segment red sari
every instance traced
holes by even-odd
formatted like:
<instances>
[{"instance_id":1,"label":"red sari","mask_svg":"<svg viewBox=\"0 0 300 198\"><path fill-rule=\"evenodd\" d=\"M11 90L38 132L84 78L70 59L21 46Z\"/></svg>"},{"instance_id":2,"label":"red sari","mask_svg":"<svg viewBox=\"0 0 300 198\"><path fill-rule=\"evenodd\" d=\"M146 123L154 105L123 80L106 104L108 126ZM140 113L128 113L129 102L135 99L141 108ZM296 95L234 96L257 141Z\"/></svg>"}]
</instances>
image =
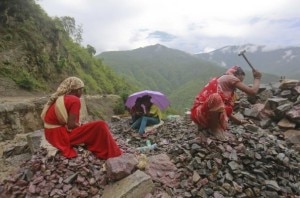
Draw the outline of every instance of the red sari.
<instances>
[{"instance_id":1,"label":"red sari","mask_svg":"<svg viewBox=\"0 0 300 198\"><path fill-rule=\"evenodd\" d=\"M96 121L87 123L69 131L68 131L66 125L59 122L57 115L55 111L55 102L48 110L45 117L45 123L54 126L56 125L58 127L50 128L45 127L45 136L48 142L61 151L63 156L69 158L76 157L77 154L73 147L74 145L83 144L87 145L87 149L94 153L96 156L102 159L107 159L112 157L116 157L122 154L122 152L119 148L112 136L107 124L103 121ZM79 98L71 95L67 95L63 97L66 110L69 114L71 113L77 115L77 122L79 121L80 107L81 103Z\"/></svg>"},{"instance_id":2,"label":"red sari","mask_svg":"<svg viewBox=\"0 0 300 198\"><path fill-rule=\"evenodd\" d=\"M209 81L209 82L200 92L196 97L193 106L191 110L191 119L198 125L203 128L208 128L208 122L210 118L209 116L209 112L220 112L220 125L224 130L227 129L228 118L232 113L233 109L233 105L232 98L234 93L234 91L230 97L226 97L218 87L217 77L216 77Z\"/></svg>"}]
</instances>

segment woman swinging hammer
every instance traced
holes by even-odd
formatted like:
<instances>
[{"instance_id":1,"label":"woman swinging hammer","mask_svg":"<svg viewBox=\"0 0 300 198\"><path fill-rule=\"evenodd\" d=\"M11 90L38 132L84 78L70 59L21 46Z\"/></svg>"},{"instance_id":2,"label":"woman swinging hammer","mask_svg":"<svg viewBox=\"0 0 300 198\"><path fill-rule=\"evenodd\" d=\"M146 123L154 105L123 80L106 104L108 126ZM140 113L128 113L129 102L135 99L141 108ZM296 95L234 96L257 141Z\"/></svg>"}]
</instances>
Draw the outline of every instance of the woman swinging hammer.
<instances>
[{"instance_id":1,"label":"woman swinging hammer","mask_svg":"<svg viewBox=\"0 0 300 198\"><path fill-rule=\"evenodd\" d=\"M84 144L88 149L98 157L102 159L107 159L112 157L116 157L122 154L122 152L113 138L107 124L103 121L95 121L84 124L83 125L79 123L80 108L81 106L80 98L83 92L84 84L81 79L74 77L68 77L59 86L54 94L52 94L49 100L46 104L42 112L41 116L44 122L45 138L49 143L61 151L62 155L68 158L72 158L77 156L77 151L72 147L79 144Z\"/></svg>"},{"instance_id":2,"label":"woman swinging hammer","mask_svg":"<svg viewBox=\"0 0 300 198\"><path fill-rule=\"evenodd\" d=\"M233 110L234 100L233 101L235 90L238 89L244 92L249 95L254 95L258 92L260 84L261 74L260 72L254 69L252 70L253 74L253 86L251 87L243 83L245 75L244 71L238 66L233 66L222 76L213 78L200 92L196 97L193 106L191 110L191 119L198 125L198 129L208 129L210 134L221 140L226 140L224 133L228 126L228 118L239 124L243 124L243 121L238 119L232 114Z\"/></svg>"}]
</instances>

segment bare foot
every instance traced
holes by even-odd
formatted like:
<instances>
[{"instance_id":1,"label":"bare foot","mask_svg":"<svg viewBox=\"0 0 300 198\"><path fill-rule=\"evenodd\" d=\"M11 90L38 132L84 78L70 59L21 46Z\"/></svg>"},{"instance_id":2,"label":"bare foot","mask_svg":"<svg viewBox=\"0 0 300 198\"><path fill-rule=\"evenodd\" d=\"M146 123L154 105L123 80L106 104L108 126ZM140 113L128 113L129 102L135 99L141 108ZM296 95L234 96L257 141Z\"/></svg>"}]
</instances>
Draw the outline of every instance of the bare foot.
<instances>
[{"instance_id":1,"label":"bare foot","mask_svg":"<svg viewBox=\"0 0 300 198\"><path fill-rule=\"evenodd\" d=\"M197 131L197 132L199 136L203 135L207 137L209 136L209 134L206 128L204 128L198 125L197 128L198 126Z\"/></svg>"},{"instance_id":2,"label":"bare foot","mask_svg":"<svg viewBox=\"0 0 300 198\"><path fill-rule=\"evenodd\" d=\"M212 131L211 133L217 140L222 141L227 141L228 139L225 135L223 131Z\"/></svg>"},{"instance_id":3,"label":"bare foot","mask_svg":"<svg viewBox=\"0 0 300 198\"><path fill-rule=\"evenodd\" d=\"M143 138L147 138L148 134L144 133L139 135Z\"/></svg>"},{"instance_id":4,"label":"bare foot","mask_svg":"<svg viewBox=\"0 0 300 198\"><path fill-rule=\"evenodd\" d=\"M199 136L196 136L192 141L191 139L190 143L195 143L206 144L207 142L207 138L208 140L207 136L200 132L201 133L197 135Z\"/></svg>"}]
</instances>

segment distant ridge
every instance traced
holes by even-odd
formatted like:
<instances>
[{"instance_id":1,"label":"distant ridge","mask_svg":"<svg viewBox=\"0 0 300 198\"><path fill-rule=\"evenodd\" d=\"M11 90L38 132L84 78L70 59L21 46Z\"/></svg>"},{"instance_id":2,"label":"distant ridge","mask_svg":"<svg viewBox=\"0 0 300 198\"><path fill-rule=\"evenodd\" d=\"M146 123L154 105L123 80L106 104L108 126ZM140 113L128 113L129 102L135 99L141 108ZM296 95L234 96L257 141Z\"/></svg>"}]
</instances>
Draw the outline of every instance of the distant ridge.
<instances>
[{"instance_id":1,"label":"distant ridge","mask_svg":"<svg viewBox=\"0 0 300 198\"><path fill-rule=\"evenodd\" d=\"M300 79L300 47L294 47L276 48L260 45L246 44L248 45L236 46L227 46L208 53L195 54L199 58L211 61L228 68L232 65L238 64L243 68L249 70L249 67L244 59L240 56L238 56L239 52L246 49L246 56L253 65L259 70L263 72L294 79Z\"/></svg>"},{"instance_id":2,"label":"distant ridge","mask_svg":"<svg viewBox=\"0 0 300 198\"><path fill-rule=\"evenodd\" d=\"M137 85L139 90L148 89L161 91L168 95L172 103L172 107L181 112L186 108L190 108L195 96L211 77L222 75L225 71L227 69L216 62L202 58L197 55L190 54L176 49L169 48L159 44L149 46L126 51L117 51L103 52L95 57L98 58L107 66L111 68L119 75L120 75L131 84ZM269 82L278 80L278 76L272 75L264 75L264 81ZM251 84L252 82L251 73L247 79Z\"/></svg>"}]
</instances>

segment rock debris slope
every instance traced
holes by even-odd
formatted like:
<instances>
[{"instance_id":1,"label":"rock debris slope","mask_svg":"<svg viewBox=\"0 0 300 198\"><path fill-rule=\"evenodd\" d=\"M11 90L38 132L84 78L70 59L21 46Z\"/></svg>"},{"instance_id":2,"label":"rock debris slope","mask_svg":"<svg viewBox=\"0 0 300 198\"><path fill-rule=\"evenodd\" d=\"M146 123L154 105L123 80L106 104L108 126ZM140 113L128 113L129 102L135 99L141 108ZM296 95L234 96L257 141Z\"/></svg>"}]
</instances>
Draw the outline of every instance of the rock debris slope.
<instances>
[{"instance_id":1,"label":"rock debris slope","mask_svg":"<svg viewBox=\"0 0 300 198\"><path fill-rule=\"evenodd\" d=\"M128 126L128 118L115 118L110 124L111 130L125 154L117 160L113 159L105 161L96 158L82 146L75 147L80 155L74 159L66 159L59 155L50 158L46 157L46 151L42 149L33 155L31 159L25 162L17 172L4 180L0 185L0 196L7 197L108 197L114 192L120 197L134 197L137 193L143 197L273 197L291 197L295 198L300 196L299 113L298 109L299 101L299 82L285 88L282 83L277 87L273 85L262 88L258 97L254 98L241 97L237 110L239 114L250 122L242 126L231 124L228 133L229 141L223 142L203 135L202 130L198 134L197 127L186 117L172 117L145 139L133 136L125 130ZM147 140L158 145L155 149L142 153L137 148L145 146ZM132 186L132 178L137 182ZM286 90L292 90L288 94ZM125 187L130 188L127 192ZM122 192L117 189L124 189Z\"/></svg>"}]
</instances>

